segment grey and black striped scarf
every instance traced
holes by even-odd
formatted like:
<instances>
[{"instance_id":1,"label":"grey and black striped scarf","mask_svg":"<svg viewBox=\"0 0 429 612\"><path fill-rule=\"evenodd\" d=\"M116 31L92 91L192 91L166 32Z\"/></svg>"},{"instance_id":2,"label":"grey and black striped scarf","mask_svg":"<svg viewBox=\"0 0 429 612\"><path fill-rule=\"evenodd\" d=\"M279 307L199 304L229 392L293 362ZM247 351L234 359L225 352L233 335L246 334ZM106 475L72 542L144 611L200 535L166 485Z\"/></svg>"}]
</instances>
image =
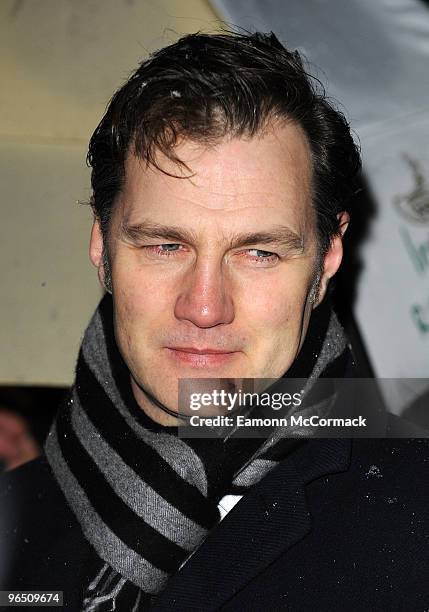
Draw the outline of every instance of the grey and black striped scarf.
<instances>
[{"instance_id":1,"label":"grey and black striped scarf","mask_svg":"<svg viewBox=\"0 0 429 612\"><path fill-rule=\"evenodd\" d=\"M46 455L56 479L95 553L93 578L86 589L82 606L83 611L111 609L127 611L147 609L168 580L197 548L220 519L218 504L228 494L240 495L266 475L295 445L306 442L282 438L276 431L269 439L237 439L183 440L178 437L176 428L160 426L149 419L137 405L132 393L129 376L114 339L112 297L105 295L85 332L77 364L75 383L66 402L60 409L45 446ZM343 330L331 308L323 304L314 311L303 348L287 375L312 380L322 376L338 376L350 356Z\"/></svg>"}]
</instances>

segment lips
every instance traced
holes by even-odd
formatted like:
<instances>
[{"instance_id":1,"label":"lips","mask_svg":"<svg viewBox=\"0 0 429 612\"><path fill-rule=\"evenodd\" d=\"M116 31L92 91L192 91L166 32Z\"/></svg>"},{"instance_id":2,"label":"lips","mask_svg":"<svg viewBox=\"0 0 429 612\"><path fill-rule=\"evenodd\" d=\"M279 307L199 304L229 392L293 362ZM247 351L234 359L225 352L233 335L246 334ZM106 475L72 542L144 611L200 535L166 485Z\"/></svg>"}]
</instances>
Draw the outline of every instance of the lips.
<instances>
[{"instance_id":1,"label":"lips","mask_svg":"<svg viewBox=\"0 0 429 612\"><path fill-rule=\"evenodd\" d=\"M168 347L172 350L175 350L181 352L197 354L228 354L236 351L228 351L217 349L207 348L203 348L199 349L195 347Z\"/></svg>"},{"instance_id":2,"label":"lips","mask_svg":"<svg viewBox=\"0 0 429 612\"><path fill-rule=\"evenodd\" d=\"M168 351L171 357L183 363L196 367L207 367L221 365L227 363L237 355L237 351L228 351L206 347L205 348L187 347L168 347Z\"/></svg>"}]
</instances>

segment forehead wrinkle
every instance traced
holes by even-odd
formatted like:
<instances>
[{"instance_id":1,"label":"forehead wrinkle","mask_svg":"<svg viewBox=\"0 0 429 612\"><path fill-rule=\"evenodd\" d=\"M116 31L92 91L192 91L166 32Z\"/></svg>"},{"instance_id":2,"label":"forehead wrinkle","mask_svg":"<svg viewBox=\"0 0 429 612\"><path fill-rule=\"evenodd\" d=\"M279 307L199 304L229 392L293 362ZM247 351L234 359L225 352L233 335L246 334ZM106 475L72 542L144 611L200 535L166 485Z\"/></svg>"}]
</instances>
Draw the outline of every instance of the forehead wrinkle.
<instances>
[{"instance_id":1,"label":"forehead wrinkle","mask_svg":"<svg viewBox=\"0 0 429 612\"><path fill-rule=\"evenodd\" d=\"M218 168L216 173L216 163L209 168L196 169L191 176L182 177L165 175L158 171L153 173L162 183L162 189L176 200L182 200L190 203L194 206L209 210L229 211L229 202L223 202L229 199L232 211L240 204L240 200L261 201L262 206L267 207L264 201L278 202L279 207L288 206L287 193L293 194L294 198L292 205L300 205L312 197L311 179L307 171L296 176L285 173L271 177L274 181L283 180L286 184L279 184L279 189L273 191L270 187L271 180L262 187L258 175L253 172L249 174L238 172L232 176L225 173L223 168ZM209 196L208 206L203 201ZM257 202L251 206L258 207ZM212 180L214 172L216 180ZM244 209L247 206L239 206Z\"/></svg>"},{"instance_id":2,"label":"forehead wrinkle","mask_svg":"<svg viewBox=\"0 0 429 612\"><path fill-rule=\"evenodd\" d=\"M311 195L311 188L310 183L304 175L273 177L279 184L278 190L272 189L273 181L269 184L261 186L261 179L253 173L239 177L235 176L231 185L231 177L226 176L222 173L219 181L210 181L198 171L191 178L168 177L164 176L159 177L163 184L163 190L173 197L182 199L196 203L207 196L223 199L236 200L242 198L253 200L273 200L283 204L286 200L281 194L291 192L301 200ZM282 178L285 184L280 184Z\"/></svg>"},{"instance_id":3,"label":"forehead wrinkle","mask_svg":"<svg viewBox=\"0 0 429 612\"><path fill-rule=\"evenodd\" d=\"M262 210L267 213L272 210L277 213L290 208L296 211L302 210L306 214L312 214L312 211L308 209L305 202L300 199L298 208L296 205L297 201L289 205L285 197L280 198L277 203L272 202L268 203L262 201L268 196L276 197L276 194L272 194L265 192L261 192L261 203L243 203L241 206L237 201L239 198L247 196L247 194L237 194L215 193L213 194L219 196L219 202L210 202L204 203L203 199L197 200L192 197L174 194L175 204L180 208L180 203L189 204L193 207L207 213L215 215L218 213L238 213L242 214L245 211L254 211L258 214ZM226 203L222 206L218 205L224 199L230 198L230 203ZM247 192L255 197L255 192Z\"/></svg>"},{"instance_id":4,"label":"forehead wrinkle","mask_svg":"<svg viewBox=\"0 0 429 612\"><path fill-rule=\"evenodd\" d=\"M231 204L231 211L235 208L240 199L247 201L259 199L264 207L269 207L262 203L266 200L278 200L279 194L275 192L257 188L244 190L221 187L212 186L205 183L203 178L197 174L192 179L184 178L160 177L163 184L163 190L172 198L186 202L198 207L208 210L229 210L228 204ZM252 177L246 177L243 181L247 187ZM214 201L210 200L205 203L207 196L214 198ZM187 189L182 189L185 184L193 186ZM227 199L226 206L218 206ZM257 204L251 204L250 207L257 207ZM284 204L283 198L279 202L279 204ZM211 207L210 204L215 205L215 207Z\"/></svg>"}]
</instances>

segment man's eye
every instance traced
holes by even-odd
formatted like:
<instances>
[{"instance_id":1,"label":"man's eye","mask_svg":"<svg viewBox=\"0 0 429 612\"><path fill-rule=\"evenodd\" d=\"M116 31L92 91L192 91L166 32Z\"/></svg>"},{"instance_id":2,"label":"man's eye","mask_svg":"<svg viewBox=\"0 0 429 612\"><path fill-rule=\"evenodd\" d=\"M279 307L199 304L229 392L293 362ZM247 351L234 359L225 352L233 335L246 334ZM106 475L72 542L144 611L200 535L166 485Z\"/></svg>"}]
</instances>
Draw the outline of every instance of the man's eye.
<instances>
[{"instance_id":1,"label":"man's eye","mask_svg":"<svg viewBox=\"0 0 429 612\"><path fill-rule=\"evenodd\" d=\"M179 244L171 244L167 243L169 244L164 244L158 245L158 248L163 251L166 252L178 251L181 245Z\"/></svg>"},{"instance_id":2,"label":"man's eye","mask_svg":"<svg viewBox=\"0 0 429 612\"><path fill-rule=\"evenodd\" d=\"M182 245L174 243L164 243L166 244L152 245L144 247L146 251L152 254L167 257L172 256L181 249Z\"/></svg>"},{"instance_id":3,"label":"man's eye","mask_svg":"<svg viewBox=\"0 0 429 612\"><path fill-rule=\"evenodd\" d=\"M264 258L273 255L273 253L267 251L256 249L250 249L249 252L250 253L255 256L262 257Z\"/></svg>"},{"instance_id":4,"label":"man's eye","mask_svg":"<svg viewBox=\"0 0 429 612\"><path fill-rule=\"evenodd\" d=\"M247 251L251 258L256 261L269 262L271 263L274 262L278 259L278 255L274 253L263 250L257 249L250 249Z\"/></svg>"}]
</instances>

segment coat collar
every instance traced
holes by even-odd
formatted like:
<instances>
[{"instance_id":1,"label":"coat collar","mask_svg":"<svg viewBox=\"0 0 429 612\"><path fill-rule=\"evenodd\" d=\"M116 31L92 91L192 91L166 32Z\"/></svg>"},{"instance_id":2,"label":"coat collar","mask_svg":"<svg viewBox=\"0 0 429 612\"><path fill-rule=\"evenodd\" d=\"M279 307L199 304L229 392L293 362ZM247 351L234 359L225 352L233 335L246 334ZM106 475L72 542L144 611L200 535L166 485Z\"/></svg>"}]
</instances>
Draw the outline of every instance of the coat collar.
<instances>
[{"instance_id":1,"label":"coat collar","mask_svg":"<svg viewBox=\"0 0 429 612\"><path fill-rule=\"evenodd\" d=\"M224 519L209 535L203 544L191 557L178 573L171 577L152 610L160 612L175 609L197 610L195 602L205 601L207 610L217 610L255 576L260 573L281 554L304 537L310 531L312 522L305 495L305 485L325 475L346 471L350 466L351 439L313 439L293 453L249 491Z\"/></svg>"}]
</instances>

